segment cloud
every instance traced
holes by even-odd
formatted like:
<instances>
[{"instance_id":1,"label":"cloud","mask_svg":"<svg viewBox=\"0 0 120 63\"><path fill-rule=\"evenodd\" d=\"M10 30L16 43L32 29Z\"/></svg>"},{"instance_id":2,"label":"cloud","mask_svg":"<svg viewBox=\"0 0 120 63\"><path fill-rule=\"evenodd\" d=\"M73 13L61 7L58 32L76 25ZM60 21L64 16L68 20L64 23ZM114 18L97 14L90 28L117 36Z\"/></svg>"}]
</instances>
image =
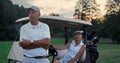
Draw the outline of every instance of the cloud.
<instances>
[{"instance_id":1,"label":"cloud","mask_svg":"<svg viewBox=\"0 0 120 63\"><path fill-rule=\"evenodd\" d=\"M72 10L70 11L59 14L61 15L68 18L73 18L74 10Z\"/></svg>"},{"instance_id":2,"label":"cloud","mask_svg":"<svg viewBox=\"0 0 120 63\"><path fill-rule=\"evenodd\" d=\"M75 8L76 2L79 0L13 0L11 1L15 4L21 5L19 6L23 5L25 7L29 7L33 5L38 6L41 10L41 14L44 15L42 14L47 14L47 15L53 12L53 13L57 13L64 16L74 16L72 15L74 12L74 8L75 10L74 6ZM101 7L99 8L103 9L100 11L104 11L104 5L106 0L105 1L103 0L97 0L100 5L101 3Z\"/></svg>"},{"instance_id":3,"label":"cloud","mask_svg":"<svg viewBox=\"0 0 120 63\"><path fill-rule=\"evenodd\" d=\"M18 4L20 6L28 7L32 4L28 2L32 0L10 0L14 3L12 4Z\"/></svg>"},{"instance_id":4,"label":"cloud","mask_svg":"<svg viewBox=\"0 0 120 63\"><path fill-rule=\"evenodd\" d=\"M72 8L73 10L76 3L75 0L46 0L42 1L44 0L39 0L39 3L38 0L33 0L35 1L31 1L32 4L40 7L43 9L46 9L44 10L54 12L61 13L72 10Z\"/></svg>"},{"instance_id":5,"label":"cloud","mask_svg":"<svg viewBox=\"0 0 120 63\"><path fill-rule=\"evenodd\" d=\"M25 7L30 7L32 5L38 6L41 10L42 14L49 14L53 12L56 13L61 14L71 12L69 11L74 10L74 6L75 6L77 0L11 0L14 1L12 2L16 4L23 5Z\"/></svg>"}]
</instances>

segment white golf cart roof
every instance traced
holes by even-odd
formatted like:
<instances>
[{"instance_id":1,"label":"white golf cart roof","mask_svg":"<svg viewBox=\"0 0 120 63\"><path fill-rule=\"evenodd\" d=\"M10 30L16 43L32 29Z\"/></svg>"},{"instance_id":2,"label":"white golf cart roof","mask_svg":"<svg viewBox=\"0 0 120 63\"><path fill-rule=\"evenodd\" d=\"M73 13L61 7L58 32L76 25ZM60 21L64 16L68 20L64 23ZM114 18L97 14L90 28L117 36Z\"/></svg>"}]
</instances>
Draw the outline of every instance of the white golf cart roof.
<instances>
[{"instance_id":1,"label":"white golf cart roof","mask_svg":"<svg viewBox=\"0 0 120 63\"><path fill-rule=\"evenodd\" d=\"M81 25L93 25L91 23L83 20L73 19L63 17L55 16L40 16L40 18L39 18L41 22L47 23L47 24L51 26L64 27L81 27ZM18 22L29 21L29 17L23 17L25 18L21 18L15 21Z\"/></svg>"}]
</instances>

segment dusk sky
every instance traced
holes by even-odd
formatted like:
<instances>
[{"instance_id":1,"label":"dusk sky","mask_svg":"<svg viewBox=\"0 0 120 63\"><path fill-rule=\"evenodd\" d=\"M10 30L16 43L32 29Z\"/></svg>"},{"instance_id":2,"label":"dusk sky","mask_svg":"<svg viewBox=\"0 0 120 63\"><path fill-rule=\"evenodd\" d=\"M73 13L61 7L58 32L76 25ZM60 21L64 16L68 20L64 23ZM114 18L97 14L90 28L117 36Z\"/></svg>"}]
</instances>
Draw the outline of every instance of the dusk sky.
<instances>
[{"instance_id":1,"label":"dusk sky","mask_svg":"<svg viewBox=\"0 0 120 63\"><path fill-rule=\"evenodd\" d=\"M38 6L40 8L42 16L43 15L47 15L53 12L53 13L57 13L61 15L59 16L69 17L67 18L72 18L72 17L74 13L75 8L74 8L76 4L76 2L79 0L10 0L15 4L17 4L21 6L22 5L27 8L33 5ZM104 7L105 3L106 0L97 0L97 3L100 4L101 11L103 12L102 14L104 14L104 12L102 11L104 11Z\"/></svg>"}]
</instances>

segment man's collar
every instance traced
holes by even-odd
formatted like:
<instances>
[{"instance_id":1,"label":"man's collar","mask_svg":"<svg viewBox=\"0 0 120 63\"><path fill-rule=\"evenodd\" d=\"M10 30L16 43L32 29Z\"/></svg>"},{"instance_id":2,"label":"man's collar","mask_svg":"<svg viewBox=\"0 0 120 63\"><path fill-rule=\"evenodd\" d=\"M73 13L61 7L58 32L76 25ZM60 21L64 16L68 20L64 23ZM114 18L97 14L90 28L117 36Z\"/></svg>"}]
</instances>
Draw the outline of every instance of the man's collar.
<instances>
[{"instance_id":1,"label":"man's collar","mask_svg":"<svg viewBox=\"0 0 120 63\"><path fill-rule=\"evenodd\" d=\"M34 27L39 27L40 26L40 22L39 21L37 25L32 25L29 21L28 25L29 23L29 26L33 28Z\"/></svg>"}]
</instances>

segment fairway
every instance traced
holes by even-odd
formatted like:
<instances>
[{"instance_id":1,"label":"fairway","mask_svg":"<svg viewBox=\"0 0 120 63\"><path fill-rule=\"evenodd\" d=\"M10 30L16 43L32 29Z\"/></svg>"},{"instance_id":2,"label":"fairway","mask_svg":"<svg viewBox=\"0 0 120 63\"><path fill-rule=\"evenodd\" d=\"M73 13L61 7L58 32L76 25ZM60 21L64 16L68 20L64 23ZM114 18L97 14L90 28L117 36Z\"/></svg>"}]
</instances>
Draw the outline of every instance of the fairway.
<instances>
[{"instance_id":1,"label":"fairway","mask_svg":"<svg viewBox=\"0 0 120 63\"><path fill-rule=\"evenodd\" d=\"M0 63L7 63L7 56L11 47L12 43L12 41L0 41Z\"/></svg>"},{"instance_id":2,"label":"fairway","mask_svg":"<svg viewBox=\"0 0 120 63\"><path fill-rule=\"evenodd\" d=\"M100 42L98 44L98 49L100 53L100 55L97 61L97 63L120 63L119 59L120 61L120 53L119 55L120 51L119 47L120 49L120 44L112 44L111 42L107 42L104 41ZM0 41L0 63L7 63L7 56L11 47L13 41ZM52 38L52 40L51 44L58 45L63 45L64 43L64 39L62 38ZM70 41L72 40L71 38Z\"/></svg>"},{"instance_id":3,"label":"fairway","mask_svg":"<svg viewBox=\"0 0 120 63\"><path fill-rule=\"evenodd\" d=\"M120 44L111 44L111 42L102 42L98 44L98 49L100 53L100 56L98 60L97 59L97 63L120 63Z\"/></svg>"}]
</instances>

